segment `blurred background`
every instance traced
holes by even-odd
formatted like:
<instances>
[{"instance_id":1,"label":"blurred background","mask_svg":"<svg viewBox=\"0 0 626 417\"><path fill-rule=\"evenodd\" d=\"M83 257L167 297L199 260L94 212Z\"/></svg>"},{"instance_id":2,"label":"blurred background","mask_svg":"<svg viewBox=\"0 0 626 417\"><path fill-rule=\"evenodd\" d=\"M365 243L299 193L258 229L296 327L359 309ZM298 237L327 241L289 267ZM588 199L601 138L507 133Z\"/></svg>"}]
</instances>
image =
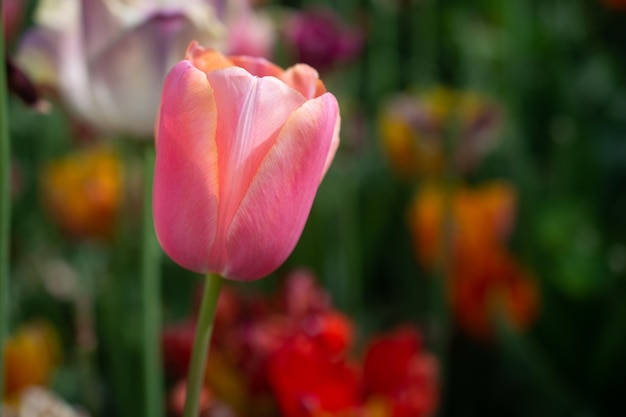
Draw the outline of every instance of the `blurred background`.
<instances>
[{"instance_id":1,"label":"blurred background","mask_svg":"<svg viewBox=\"0 0 626 417\"><path fill-rule=\"evenodd\" d=\"M260 55L285 68L299 61L312 65L341 105L341 148L320 188L303 235L289 260L271 276L252 283L226 282L220 302L202 409L206 416L364 417L481 416L619 416L624 415L626 326L626 0L397 0L105 1L2 0L8 67L12 221L8 334L4 348L6 414L25 415L29 402L52 402L65 412L104 416L148 416L141 401L142 322L139 265L143 186L142 150L152 144L151 130L164 74L181 58L192 38L230 54ZM160 264L160 365L164 373L158 412L179 417L202 278L181 268L164 255ZM26 391L33 384L47 391Z\"/></svg>"}]
</instances>

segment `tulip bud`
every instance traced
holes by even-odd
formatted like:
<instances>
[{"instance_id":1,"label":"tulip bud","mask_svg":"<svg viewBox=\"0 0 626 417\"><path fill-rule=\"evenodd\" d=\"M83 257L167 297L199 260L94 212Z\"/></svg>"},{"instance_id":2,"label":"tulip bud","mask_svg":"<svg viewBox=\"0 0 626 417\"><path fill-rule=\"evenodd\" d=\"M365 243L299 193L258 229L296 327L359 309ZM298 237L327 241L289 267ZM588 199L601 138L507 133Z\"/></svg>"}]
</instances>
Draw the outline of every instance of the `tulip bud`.
<instances>
[{"instance_id":1,"label":"tulip bud","mask_svg":"<svg viewBox=\"0 0 626 417\"><path fill-rule=\"evenodd\" d=\"M153 202L156 232L162 247L169 256L183 267L199 273L216 273L235 280L254 280L271 273L283 263L297 243L309 213L318 187L333 158L339 143L339 109L335 97L326 91L313 68L303 64L284 70L263 59L246 57L225 57L218 52L192 43L187 52L187 59L178 63L166 77L156 135L156 159Z\"/></svg>"}]
</instances>

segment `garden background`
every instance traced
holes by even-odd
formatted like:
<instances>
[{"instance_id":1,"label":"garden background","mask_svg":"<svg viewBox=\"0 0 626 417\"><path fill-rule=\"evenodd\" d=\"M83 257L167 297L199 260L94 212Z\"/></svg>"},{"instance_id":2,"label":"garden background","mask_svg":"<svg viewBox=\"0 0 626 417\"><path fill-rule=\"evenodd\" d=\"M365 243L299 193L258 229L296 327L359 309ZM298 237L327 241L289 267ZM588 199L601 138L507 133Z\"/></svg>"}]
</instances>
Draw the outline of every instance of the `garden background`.
<instances>
[{"instance_id":1,"label":"garden background","mask_svg":"<svg viewBox=\"0 0 626 417\"><path fill-rule=\"evenodd\" d=\"M626 2L616 0L406 0L276 1L259 1L245 12L263 16L268 26L250 37L269 42L266 57L284 68L302 61L316 67L328 90L337 97L342 112L341 146L321 185L301 239L286 263L268 277L251 283L226 282L232 312L224 326L257 332L217 347L231 361L208 377L206 415L363 416L622 416L626 364ZM29 70L21 46L25 35L38 26L35 1L3 1L6 47L12 63L32 78L32 87L9 69L11 91L8 114L11 149L11 204L10 281L5 303L9 326L4 348L5 403L16 408L22 387L40 384L93 416L146 416L144 366L142 291L139 256L142 231L143 149L152 142L90 124L68 105L61 89ZM201 277L183 269L163 254L155 294L159 297L163 378L157 413L181 415L179 383L184 377ZM311 332L312 325L334 347L327 360L358 362L357 380L342 381L335 372L312 376L300 365L264 368L283 346L285 332ZM321 407L289 409L290 401L304 401L288 389L300 379L358 385L359 404L351 404L334 389L307 388ZM373 342L405 332L378 360L368 356ZM267 386L251 388L250 357L262 359L255 369ZM301 302L307 318L283 328ZM418 375L410 374L416 357L421 359ZM241 30L223 20L225 31Z\"/></svg>"}]
</instances>

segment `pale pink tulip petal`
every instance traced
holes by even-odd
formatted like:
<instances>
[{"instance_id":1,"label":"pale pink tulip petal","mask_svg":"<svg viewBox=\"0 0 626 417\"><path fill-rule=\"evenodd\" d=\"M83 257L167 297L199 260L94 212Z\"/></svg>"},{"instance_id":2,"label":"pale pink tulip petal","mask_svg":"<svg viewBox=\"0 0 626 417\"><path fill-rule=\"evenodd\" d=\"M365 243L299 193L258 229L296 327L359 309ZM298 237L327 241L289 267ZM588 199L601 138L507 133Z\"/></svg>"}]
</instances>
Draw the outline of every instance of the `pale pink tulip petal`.
<instances>
[{"instance_id":1,"label":"pale pink tulip petal","mask_svg":"<svg viewBox=\"0 0 626 417\"><path fill-rule=\"evenodd\" d=\"M220 187L219 228L216 240L216 250L223 251L222 243L227 228L261 162L275 142L280 130L293 112L305 102L304 97L274 77L256 78L238 66L210 72L207 77L213 89L214 98L218 108L218 115L216 136L217 150L219 157ZM214 252L214 259L221 259L218 254Z\"/></svg>"},{"instance_id":2,"label":"pale pink tulip petal","mask_svg":"<svg viewBox=\"0 0 626 417\"><path fill-rule=\"evenodd\" d=\"M285 71L279 78L302 94L308 99L314 98L319 96L326 92L326 88L320 79L317 71L313 68L305 64L296 64Z\"/></svg>"},{"instance_id":3,"label":"pale pink tulip petal","mask_svg":"<svg viewBox=\"0 0 626 417\"><path fill-rule=\"evenodd\" d=\"M339 111L336 99L330 93L305 103L292 114L281 131L275 143L259 167L252 182L233 219L226 240L228 264L222 274L229 278L239 280L253 280L269 274L284 262L295 246L302 232L321 178L335 133Z\"/></svg>"},{"instance_id":4,"label":"pale pink tulip petal","mask_svg":"<svg viewBox=\"0 0 626 417\"><path fill-rule=\"evenodd\" d=\"M169 256L185 268L201 273L208 272L210 259L209 254L217 228L218 198L218 168L215 135L217 124L217 111L211 88L204 73L195 68L189 61L181 61L167 76L164 87L158 127L156 146L157 151L154 184L153 205L156 232L162 247Z\"/></svg>"},{"instance_id":5,"label":"pale pink tulip petal","mask_svg":"<svg viewBox=\"0 0 626 417\"><path fill-rule=\"evenodd\" d=\"M251 74L259 77L272 76L279 78L285 70L263 58L244 56L230 56L229 59L236 65L243 68Z\"/></svg>"}]
</instances>

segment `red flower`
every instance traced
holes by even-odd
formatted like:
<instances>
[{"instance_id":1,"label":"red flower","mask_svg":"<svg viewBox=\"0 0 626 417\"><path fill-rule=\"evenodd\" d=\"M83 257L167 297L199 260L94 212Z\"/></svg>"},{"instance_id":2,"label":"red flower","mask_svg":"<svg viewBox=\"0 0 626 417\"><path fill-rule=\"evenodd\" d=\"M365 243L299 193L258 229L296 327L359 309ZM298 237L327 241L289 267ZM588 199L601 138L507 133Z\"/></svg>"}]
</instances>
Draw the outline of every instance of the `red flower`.
<instances>
[{"instance_id":1,"label":"red flower","mask_svg":"<svg viewBox=\"0 0 626 417\"><path fill-rule=\"evenodd\" d=\"M167 327L163 330L162 337L163 354L165 370L167 374L173 377L180 378L186 375L189 365L191 357L191 353L194 340L196 324L192 319L172 326Z\"/></svg>"},{"instance_id":2,"label":"red flower","mask_svg":"<svg viewBox=\"0 0 626 417\"><path fill-rule=\"evenodd\" d=\"M392 417L419 417L431 415L436 409L438 397L437 364L434 358L423 351L421 337L414 328L406 327L389 334L380 336L371 342L364 359L364 381L366 393L372 396L381 396L387 398L392 405Z\"/></svg>"},{"instance_id":3,"label":"red flower","mask_svg":"<svg viewBox=\"0 0 626 417\"><path fill-rule=\"evenodd\" d=\"M292 338L270 357L268 361L267 372L271 387L275 394L279 406L284 417L309 417L318 413L327 412L333 413L349 410L357 407L361 403L360 388L360 381L357 371L347 362L342 360L338 361L332 360L315 342L303 335L299 335Z\"/></svg>"},{"instance_id":4,"label":"red flower","mask_svg":"<svg viewBox=\"0 0 626 417\"><path fill-rule=\"evenodd\" d=\"M467 333L479 339L489 339L493 333L493 321L498 315L505 319L514 328L520 330L527 328L533 323L537 316L539 308L539 291L531 276L508 254L502 250L496 250L482 256L460 259L455 266L455 272L450 284L450 295L453 311L459 323Z\"/></svg>"},{"instance_id":5,"label":"red flower","mask_svg":"<svg viewBox=\"0 0 626 417\"><path fill-rule=\"evenodd\" d=\"M324 353L330 358L338 358L344 355L352 344L353 338L353 328L352 323L349 318L337 311L330 311L323 314L316 314L312 315L305 320L303 324L304 330L309 337L317 344L317 348Z\"/></svg>"}]
</instances>

